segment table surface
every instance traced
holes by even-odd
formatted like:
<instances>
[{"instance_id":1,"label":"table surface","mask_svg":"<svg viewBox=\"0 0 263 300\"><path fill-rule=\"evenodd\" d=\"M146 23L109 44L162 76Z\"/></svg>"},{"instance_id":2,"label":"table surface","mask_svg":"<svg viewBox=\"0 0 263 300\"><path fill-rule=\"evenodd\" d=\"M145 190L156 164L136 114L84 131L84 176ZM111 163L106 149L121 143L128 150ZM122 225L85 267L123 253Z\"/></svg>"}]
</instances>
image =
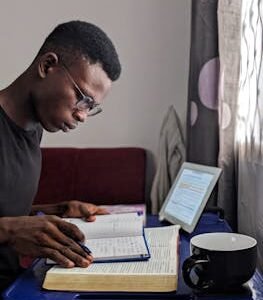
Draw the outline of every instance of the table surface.
<instances>
[{"instance_id":1,"label":"table surface","mask_svg":"<svg viewBox=\"0 0 263 300\"><path fill-rule=\"evenodd\" d=\"M178 288L176 292L170 293L124 293L120 292L116 293L112 292L82 292L78 293L74 292L66 292L46 291L41 288L45 273L50 266L46 266L43 259L34 263L32 267L26 270L3 294L3 300L54 300L58 299L63 300L108 299L163 299L186 299L197 300L201 299L208 300L224 300L228 299L235 300L253 300L249 289L243 288L231 294L200 294L196 293L185 284L182 276L181 269L183 261L189 256L189 244L191 237L197 234L208 232L228 232L232 230L225 221L216 214L212 213L204 213L201 217L194 232L190 234L183 232L180 235L180 257L178 283ZM159 222L157 216L148 215L147 218L147 227L154 227L167 225L170 223Z\"/></svg>"}]
</instances>

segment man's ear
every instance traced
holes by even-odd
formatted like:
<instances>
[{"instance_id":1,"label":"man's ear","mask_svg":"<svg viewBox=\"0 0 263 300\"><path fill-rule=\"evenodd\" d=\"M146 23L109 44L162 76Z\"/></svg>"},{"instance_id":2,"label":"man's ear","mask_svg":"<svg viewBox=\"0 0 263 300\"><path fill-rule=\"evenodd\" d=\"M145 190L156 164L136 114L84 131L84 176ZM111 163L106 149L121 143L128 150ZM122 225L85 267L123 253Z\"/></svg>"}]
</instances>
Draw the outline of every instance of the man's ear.
<instances>
[{"instance_id":1,"label":"man's ear","mask_svg":"<svg viewBox=\"0 0 263 300\"><path fill-rule=\"evenodd\" d=\"M45 78L50 70L53 68L58 65L58 56L53 52L49 52L47 53L46 53L42 56L41 57L38 66L38 72L41 78Z\"/></svg>"}]
</instances>

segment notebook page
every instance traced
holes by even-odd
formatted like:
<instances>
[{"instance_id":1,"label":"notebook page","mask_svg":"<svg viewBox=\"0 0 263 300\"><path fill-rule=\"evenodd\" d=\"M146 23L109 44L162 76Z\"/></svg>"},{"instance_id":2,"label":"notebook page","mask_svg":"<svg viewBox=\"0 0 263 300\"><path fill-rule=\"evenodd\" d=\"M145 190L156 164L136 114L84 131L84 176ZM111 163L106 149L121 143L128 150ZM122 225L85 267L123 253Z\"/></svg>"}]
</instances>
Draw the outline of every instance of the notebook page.
<instances>
[{"instance_id":1,"label":"notebook page","mask_svg":"<svg viewBox=\"0 0 263 300\"><path fill-rule=\"evenodd\" d=\"M105 258L110 259L119 258L119 259L127 257L131 258L140 256L145 257L143 256L148 256L148 251L143 236L136 236L132 237L119 237L115 238L93 239L89 240L85 243L91 251L95 261L99 261L97 260Z\"/></svg>"},{"instance_id":2,"label":"notebook page","mask_svg":"<svg viewBox=\"0 0 263 300\"><path fill-rule=\"evenodd\" d=\"M87 222L81 219L73 218L65 218L65 220L78 226L79 228L84 234L87 241L91 239L98 238L120 237L129 236L133 236L142 235L143 225L143 217L136 214L138 213L126 213L128 214L105 215L101 216L97 216L96 221L92 222Z\"/></svg>"}]
</instances>

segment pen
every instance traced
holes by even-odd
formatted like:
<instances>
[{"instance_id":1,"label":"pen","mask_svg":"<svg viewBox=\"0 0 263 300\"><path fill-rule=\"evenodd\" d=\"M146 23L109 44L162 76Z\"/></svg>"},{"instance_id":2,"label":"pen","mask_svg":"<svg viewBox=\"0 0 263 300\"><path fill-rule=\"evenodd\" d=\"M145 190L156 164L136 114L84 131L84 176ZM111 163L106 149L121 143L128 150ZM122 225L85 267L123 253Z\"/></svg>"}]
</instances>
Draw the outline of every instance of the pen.
<instances>
[{"instance_id":1,"label":"pen","mask_svg":"<svg viewBox=\"0 0 263 300\"><path fill-rule=\"evenodd\" d=\"M39 211L35 214L38 216L44 216L46 214L41 211Z\"/></svg>"},{"instance_id":2,"label":"pen","mask_svg":"<svg viewBox=\"0 0 263 300\"><path fill-rule=\"evenodd\" d=\"M89 255L93 254L92 253L92 251L85 245L81 242L77 241L74 241ZM42 216L46 214L41 211L38 211L37 214L37 216Z\"/></svg>"},{"instance_id":3,"label":"pen","mask_svg":"<svg viewBox=\"0 0 263 300\"><path fill-rule=\"evenodd\" d=\"M82 243L78 241L74 241L89 255L93 254L92 253L92 252L87 246Z\"/></svg>"}]
</instances>

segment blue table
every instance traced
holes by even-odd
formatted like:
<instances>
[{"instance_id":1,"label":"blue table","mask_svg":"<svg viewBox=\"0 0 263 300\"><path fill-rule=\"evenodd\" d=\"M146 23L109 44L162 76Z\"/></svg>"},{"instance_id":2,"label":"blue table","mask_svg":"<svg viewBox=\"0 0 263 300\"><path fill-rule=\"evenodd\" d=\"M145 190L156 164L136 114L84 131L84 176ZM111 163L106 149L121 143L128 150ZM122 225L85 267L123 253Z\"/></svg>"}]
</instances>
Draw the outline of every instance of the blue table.
<instances>
[{"instance_id":1,"label":"blue table","mask_svg":"<svg viewBox=\"0 0 263 300\"><path fill-rule=\"evenodd\" d=\"M181 268L183 262L189 255L189 242L191 237L199 233L212 232L228 232L232 230L225 221L220 218L218 214L210 213L204 213L200 219L196 228L192 234L182 233L180 236L180 258L179 271L178 288L176 292L170 293L124 293L86 292L86 293L46 291L41 288L45 273L50 266L46 266L43 259L38 261L30 268L23 273L3 294L3 299L6 300L63 300L106 299L114 300L117 299L167 299L210 300L224 300L228 299L235 300L252 300L250 291L246 289L241 289L241 290L231 294L200 294L196 293L185 284L182 277ZM159 223L157 216L147 216L147 227L153 227L166 225L169 223Z\"/></svg>"}]
</instances>

